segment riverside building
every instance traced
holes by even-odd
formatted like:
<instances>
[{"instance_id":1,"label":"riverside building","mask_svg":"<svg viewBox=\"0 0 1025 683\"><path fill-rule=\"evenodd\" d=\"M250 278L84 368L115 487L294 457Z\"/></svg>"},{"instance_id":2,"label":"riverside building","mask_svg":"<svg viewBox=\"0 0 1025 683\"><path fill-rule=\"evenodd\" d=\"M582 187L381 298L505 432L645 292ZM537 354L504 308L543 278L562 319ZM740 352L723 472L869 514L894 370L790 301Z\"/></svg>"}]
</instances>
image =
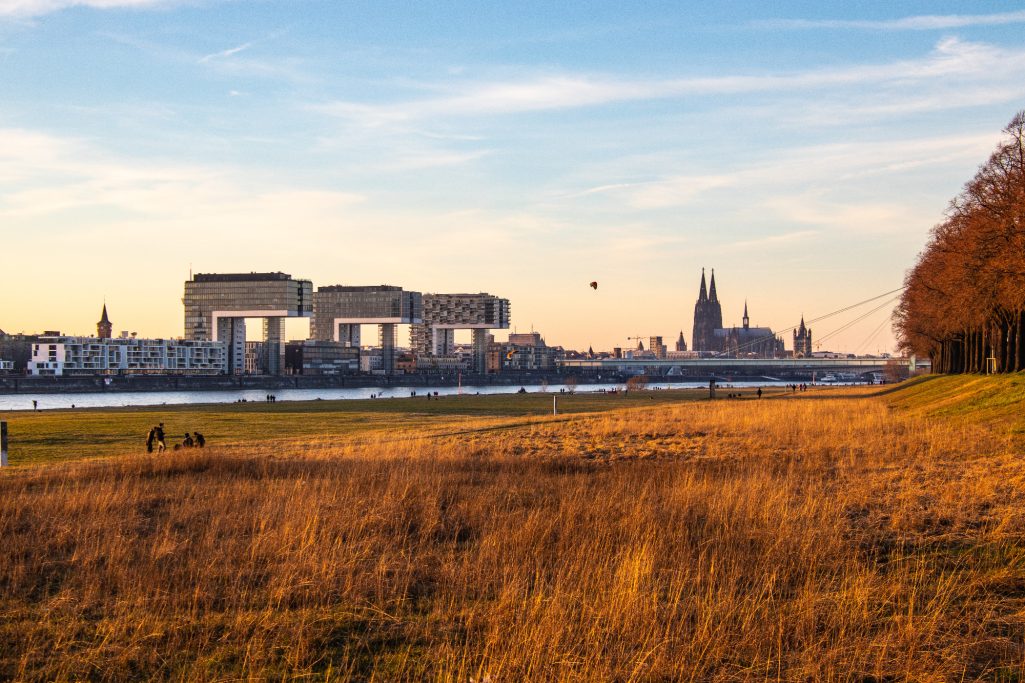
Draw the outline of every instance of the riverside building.
<instances>
[{"instance_id":1,"label":"riverside building","mask_svg":"<svg viewBox=\"0 0 1025 683\"><path fill-rule=\"evenodd\" d=\"M313 313L312 281L293 278L284 272L238 274L197 274L185 283L183 300L185 311L185 339L192 341L219 341L225 343L227 350L227 371L232 374L242 374L245 370L246 346L246 319L259 318L263 320L264 357L262 372L275 375L283 373L285 348L284 335L284 319L291 317L308 317Z\"/></svg>"},{"instance_id":2,"label":"riverside building","mask_svg":"<svg viewBox=\"0 0 1025 683\"><path fill-rule=\"evenodd\" d=\"M32 355L28 365L28 374L38 376L156 374L206 375L224 374L226 368L226 346L223 342L207 341L139 338L125 334L118 338L59 336L41 337L32 347Z\"/></svg>"},{"instance_id":3,"label":"riverside building","mask_svg":"<svg viewBox=\"0 0 1025 683\"><path fill-rule=\"evenodd\" d=\"M472 294L423 294L423 323L410 325L411 346L418 358L452 356L456 349L455 331L459 329L471 329L473 354L471 367L473 371L482 374L486 371L489 333L490 329L508 329L510 325L510 300L484 293Z\"/></svg>"},{"instance_id":4,"label":"riverside building","mask_svg":"<svg viewBox=\"0 0 1025 683\"><path fill-rule=\"evenodd\" d=\"M400 287L387 285L367 286L352 286L335 285L319 287L313 296L313 317L311 325L311 338L323 342L336 342L348 347L359 349L361 345L360 330L362 324L376 324L378 328L378 343L381 358L380 365L372 370L392 374L395 370L396 329L399 324L423 324L423 296L420 292L404 290Z\"/></svg>"}]
</instances>

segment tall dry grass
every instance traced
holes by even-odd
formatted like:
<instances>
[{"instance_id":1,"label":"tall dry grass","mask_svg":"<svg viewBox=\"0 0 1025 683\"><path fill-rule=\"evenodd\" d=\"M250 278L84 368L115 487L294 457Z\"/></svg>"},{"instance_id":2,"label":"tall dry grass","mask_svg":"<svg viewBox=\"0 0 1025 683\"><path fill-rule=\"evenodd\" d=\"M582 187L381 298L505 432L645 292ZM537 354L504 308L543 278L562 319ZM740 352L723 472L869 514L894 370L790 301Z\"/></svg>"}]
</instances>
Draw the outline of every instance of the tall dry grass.
<instances>
[{"instance_id":1,"label":"tall dry grass","mask_svg":"<svg viewBox=\"0 0 1025 683\"><path fill-rule=\"evenodd\" d=\"M1025 466L1005 436L985 428L896 415L879 401L774 401L695 404L468 429L444 436L344 445L216 450L24 470L0 476L0 678L31 680L185 680L262 679L515 681L786 680L1020 680L1025 674Z\"/></svg>"}]
</instances>

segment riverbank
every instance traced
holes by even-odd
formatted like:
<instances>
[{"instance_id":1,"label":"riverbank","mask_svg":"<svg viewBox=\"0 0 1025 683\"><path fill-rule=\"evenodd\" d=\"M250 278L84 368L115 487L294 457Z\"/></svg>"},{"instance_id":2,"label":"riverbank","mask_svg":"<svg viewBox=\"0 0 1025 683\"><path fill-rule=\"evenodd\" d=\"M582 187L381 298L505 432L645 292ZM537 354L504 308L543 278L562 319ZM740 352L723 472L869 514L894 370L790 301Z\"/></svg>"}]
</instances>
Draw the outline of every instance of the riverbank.
<instances>
[{"instance_id":1,"label":"riverbank","mask_svg":"<svg viewBox=\"0 0 1025 683\"><path fill-rule=\"evenodd\" d=\"M51 412L14 415L17 439L39 427L59 461L88 445L112 458L0 472L0 678L20 680L148 679L473 680L1021 680L1025 639L1021 558L1025 556L1025 461L1012 434L1021 428L1023 377L923 379L894 388L820 388L803 393L711 400L701 391L572 396L584 412L550 416L551 396L535 394L451 398ZM171 430L206 429L209 446L148 457L141 448L146 428L159 416Z\"/></svg>"},{"instance_id":2,"label":"riverbank","mask_svg":"<svg viewBox=\"0 0 1025 683\"><path fill-rule=\"evenodd\" d=\"M405 386L410 387L473 385L478 386L540 385L546 382L563 384L568 376L551 373L461 374L444 374L349 375L323 376L289 375L285 376L251 375L186 376L168 375L78 376L44 377L18 376L0 376L0 394L40 394L116 392L210 391L243 390L323 389Z\"/></svg>"}]
</instances>

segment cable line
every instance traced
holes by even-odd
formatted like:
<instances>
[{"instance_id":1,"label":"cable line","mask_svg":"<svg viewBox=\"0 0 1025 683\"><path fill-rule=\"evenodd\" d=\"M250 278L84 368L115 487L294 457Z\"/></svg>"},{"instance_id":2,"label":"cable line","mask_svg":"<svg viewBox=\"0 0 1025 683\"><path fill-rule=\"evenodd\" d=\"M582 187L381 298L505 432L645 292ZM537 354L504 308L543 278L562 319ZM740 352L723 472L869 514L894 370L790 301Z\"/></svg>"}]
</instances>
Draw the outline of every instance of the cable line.
<instances>
[{"instance_id":1,"label":"cable line","mask_svg":"<svg viewBox=\"0 0 1025 683\"><path fill-rule=\"evenodd\" d=\"M902 291L907 287L901 287L844 307L809 320L805 321L806 326L829 318ZM795 331L800 327L800 323L775 332L771 336L766 335L738 345L736 352L755 346L784 333ZM870 314L879 310L900 297L897 297L870 311ZM843 327L821 339L817 343L833 334L847 328ZM730 351L717 353L717 358L727 355ZM864 318L860 318L851 322L856 322Z\"/></svg>"},{"instance_id":2,"label":"cable line","mask_svg":"<svg viewBox=\"0 0 1025 683\"><path fill-rule=\"evenodd\" d=\"M839 328L820 337L817 343L820 343L848 329L857 323L869 317L873 314L895 302L899 299L899 297L895 297L889 300L888 300L864 314L850 321Z\"/></svg>"}]
</instances>

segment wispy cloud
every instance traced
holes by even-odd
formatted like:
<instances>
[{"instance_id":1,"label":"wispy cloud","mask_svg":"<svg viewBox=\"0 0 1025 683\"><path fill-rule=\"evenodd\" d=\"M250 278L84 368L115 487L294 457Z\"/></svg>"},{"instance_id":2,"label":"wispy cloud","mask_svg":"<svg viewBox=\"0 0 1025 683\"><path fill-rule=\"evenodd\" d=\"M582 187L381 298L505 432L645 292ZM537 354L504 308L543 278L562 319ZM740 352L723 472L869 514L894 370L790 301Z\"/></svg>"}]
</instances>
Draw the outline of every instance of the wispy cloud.
<instances>
[{"instance_id":1,"label":"wispy cloud","mask_svg":"<svg viewBox=\"0 0 1025 683\"><path fill-rule=\"evenodd\" d=\"M946 38L937 43L933 51L922 58L878 64L859 64L843 67L784 73L642 80L579 74L544 75L515 82L490 81L430 85L431 90L448 92L445 96L382 104L347 101L338 101L312 106L315 110L370 127L397 126L413 120L436 117L466 117L526 113L598 106L625 102L718 95L757 93L781 94L874 85L892 85L907 88L914 84L934 83L947 84L953 79L982 79L990 82L996 77L1017 76L1025 66L1025 50L1009 50L985 44Z\"/></svg>"},{"instance_id":2,"label":"wispy cloud","mask_svg":"<svg viewBox=\"0 0 1025 683\"><path fill-rule=\"evenodd\" d=\"M86 7L96 9L134 8L142 8L173 4L181 0L0 0L0 16L29 17L42 15L74 7Z\"/></svg>"},{"instance_id":3,"label":"wispy cloud","mask_svg":"<svg viewBox=\"0 0 1025 683\"><path fill-rule=\"evenodd\" d=\"M212 60L217 59L227 58L251 48L255 44L252 42L246 42L246 43L221 51L205 55L198 60L198 64L206 63Z\"/></svg>"},{"instance_id":4,"label":"wispy cloud","mask_svg":"<svg viewBox=\"0 0 1025 683\"><path fill-rule=\"evenodd\" d=\"M855 29L889 31L916 30L945 30L978 26L989 26L1025 23L1025 10L1001 13L974 15L920 15L888 20L837 20L781 19L752 22L753 26L761 28L782 29Z\"/></svg>"}]
</instances>

